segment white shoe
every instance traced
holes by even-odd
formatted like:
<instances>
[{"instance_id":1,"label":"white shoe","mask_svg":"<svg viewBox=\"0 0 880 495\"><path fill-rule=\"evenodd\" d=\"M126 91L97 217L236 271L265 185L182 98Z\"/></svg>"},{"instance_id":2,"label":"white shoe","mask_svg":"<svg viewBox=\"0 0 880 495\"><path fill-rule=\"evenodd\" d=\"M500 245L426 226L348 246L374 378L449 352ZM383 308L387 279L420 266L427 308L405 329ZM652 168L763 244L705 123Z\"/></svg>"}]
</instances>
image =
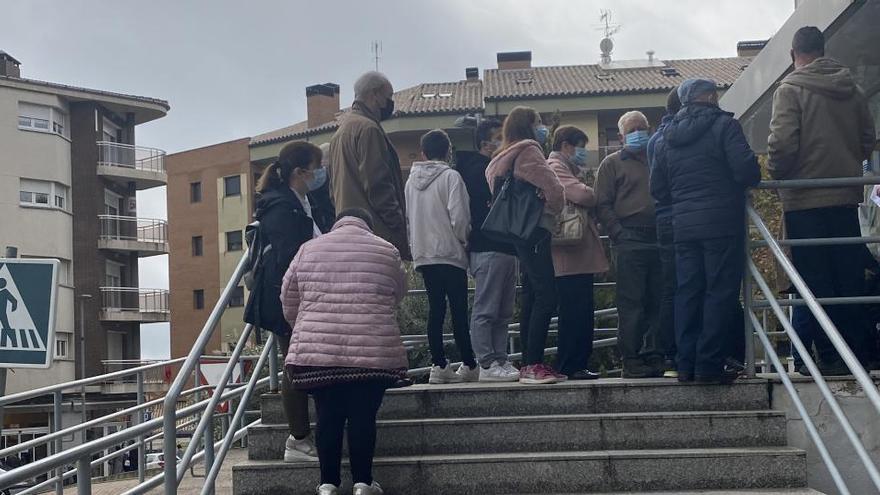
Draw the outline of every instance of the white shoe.
<instances>
[{"instance_id":1,"label":"white shoe","mask_svg":"<svg viewBox=\"0 0 880 495\"><path fill-rule=\"evenodd\" d=\"M518 380L520 370L513 365L510 361L505 361L501 366L506 372L512 376L516 376Z\"/></svg>"},{"instance_id":2,"label":"white shoe","mask_svg":"<svg viewBox=\"0 0 880 495\"><path fill-rule=\"evenodd\" d=\"M329 484L321 484L316 489L316 495L338 495L338 489L335 485Z\"/></svg>"},{"instance_id":3,"label":"white shoe","mask_svg":"<svg viewBox=\"0 0 880 495\"><path fill-rule=\"evenodd\" d=\"M495 361L494 361L488 369L481 368L480 373L479 380L483 382L513 382L519 380L519 371L512 367L512 372L507 370L504 366Z\"/></svg>"},{"instance_id":4,"label":"white shoe","mask_svg":"<svg viewBox=\"0 0 880 495\"><path fill-rule=\"evenodd\" d=\"M461 377L461 382L476 382L480 380L481 372L481 367L477 364L473 369L464 364L461 364L456 372L456 374Z\"/></svg>"},{"instance_id":5,"label":"white shoe","mask_svg":"<svg viewBox=\"0 0 880 495\"><path fill-rule=\"evenodd\" d=\"M429 384L437 384L460 383L462 380L462 375L457 374L452 368L448 361L446 367L432 366L429 378Z\"/></svg>"},{"instance_id":6,"label":"white shoe","mask_svg":"<svg viewBox=\"0 0 880 495\"><path fill-rule=\"evenodd\" d=\"M310 433L308 436L300 440L295 439L291 434L286 441L284 456L284 462L288 463L304 461L316 460L318 456L316 447L314 441L313 435Z\"/></svg>"},{"instance_id":7,"label":"white shoe","mask_svg":"<svg viewBox=\"0 0 880 495\"><path fill-rule=\"evenodd\" d=\"M353 489L353 495L383 495L383 491L381 487L377 482L373 481L372 485L367 485L364 483L358 483L354 484Z\"/></svg>"}]
</instances>

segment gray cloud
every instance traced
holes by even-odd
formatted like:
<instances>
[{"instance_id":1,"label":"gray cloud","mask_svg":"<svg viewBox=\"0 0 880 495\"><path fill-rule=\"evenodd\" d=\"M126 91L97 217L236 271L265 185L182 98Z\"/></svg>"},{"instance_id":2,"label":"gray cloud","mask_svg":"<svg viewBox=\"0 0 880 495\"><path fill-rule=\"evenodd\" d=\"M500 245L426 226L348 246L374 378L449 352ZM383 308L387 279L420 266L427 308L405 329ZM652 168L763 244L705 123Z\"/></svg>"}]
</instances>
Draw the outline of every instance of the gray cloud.
<instances>
[{"instance_id":1,"label":"gray cloud","mask_svg":"<svg viewBox=\"0 0 880 495\"><path fill-rule=\"evenodd\" d=\"M256 134L305 119L305 86L321 82L341 83L344 105L352 98L351 84L360 73L373 67L370 41L382 40L380 67L399 89L422 82L462 80L465 66L494 67L496 51L532 50L535 65L596 63L600 51L599 9L611 9L622 29L615 37L615 59L645 58L645 50L654 50L659 58L687 58L733 56L737 40L769 38L793 11L794 0L666 0L566 1L540 2L519 0L347 1L264 1L204 0L181 2L173 0L136 1L86 0L74 2L4 2L4 17L10 19L0 33L0 47L22 61L23 76L167 99L173 108L166 118L138 127L138 144L157 147L173 152ZM167 288L167 261L165 256L141 260L141 285ZM143 353L156 358L167 354L167 325L144 326ZM165 217L164 187L139 194L139 215Z\"/></svg>"}]
</instances>

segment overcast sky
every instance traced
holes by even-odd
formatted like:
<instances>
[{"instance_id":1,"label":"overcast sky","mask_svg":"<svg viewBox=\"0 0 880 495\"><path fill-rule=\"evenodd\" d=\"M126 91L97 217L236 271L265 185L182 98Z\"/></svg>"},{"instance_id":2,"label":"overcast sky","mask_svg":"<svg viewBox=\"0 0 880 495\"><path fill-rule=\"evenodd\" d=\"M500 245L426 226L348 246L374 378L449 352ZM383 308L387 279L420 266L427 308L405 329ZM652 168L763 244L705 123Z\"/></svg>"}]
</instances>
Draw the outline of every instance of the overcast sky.
<instances>
[{"instance_id":1,"label":"overcast sky","mask_svg":"<svg viewBox=\"0 0 880 495\"><path fill-rule=\"evenodd\" d=\"M595 64L599 59L600 9L611 9L621 29L614 37L614 59L646 58L645 51L654 50L658 59L673 59L734 56L737 40L770 38L794 10L794 0L558 0L543 2L532 0L412 0L340 1L126 0L30 1L0 0L4 21L0 36L0 47L21 61L23 77L166 99L172 107L167 117L137 128L137 144L174 152L253 135L305 120L305 86L330 81L341 85L342 106L350 104L352 83L359 74L374 67L371 41L381 40L380 68L398 89L425 82L462 80L465 67L492 68L498 51L532 50L534 65ZM168 352L168 325L145 325L142 330L143 358L166 357ZM167 256L141 260L141 287L167 287ZM139 216L165 218L165 187L138 194Z\"/></svg>"}]
</instances>

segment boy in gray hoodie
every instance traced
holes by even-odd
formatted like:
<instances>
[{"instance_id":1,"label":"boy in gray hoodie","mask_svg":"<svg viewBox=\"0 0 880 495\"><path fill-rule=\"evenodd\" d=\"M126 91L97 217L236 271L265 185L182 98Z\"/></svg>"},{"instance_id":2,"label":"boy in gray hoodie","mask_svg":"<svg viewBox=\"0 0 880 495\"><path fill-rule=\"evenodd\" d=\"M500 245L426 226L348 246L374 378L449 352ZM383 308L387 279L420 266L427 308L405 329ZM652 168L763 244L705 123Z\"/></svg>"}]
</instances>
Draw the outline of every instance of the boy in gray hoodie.
<instances>
[{"instance_id":1,"label":"boy in gray hoodie","mask_svg":"<svg viewBox=\"0 0 880 495\"><path fill-rule=\"evenodd\" d=\"M470 229L469 197L463 180L446 162L450 148L449 138L444 131L437 129L424 134L420 141L422 160L413 163L405 188L406 206L410 244L413 257L413 265L423 276L429 304L427 335L433 364L428 383L437 384L479 380L479 371L471 345L468 315L467 273L468 259L465 247ZM446 312L447 300L452 314L454 340L462 356L463 365L456 372L448 365L443 346L443 324Z\"/></svg>"}]
</instances>

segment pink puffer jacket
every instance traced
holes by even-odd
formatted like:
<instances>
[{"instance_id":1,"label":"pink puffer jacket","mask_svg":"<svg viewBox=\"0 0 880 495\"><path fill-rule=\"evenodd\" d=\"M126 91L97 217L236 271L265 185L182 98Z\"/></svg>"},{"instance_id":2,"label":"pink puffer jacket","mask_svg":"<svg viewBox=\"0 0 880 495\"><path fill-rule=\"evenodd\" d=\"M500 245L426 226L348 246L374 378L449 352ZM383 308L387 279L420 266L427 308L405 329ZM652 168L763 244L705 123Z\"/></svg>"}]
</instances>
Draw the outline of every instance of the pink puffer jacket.
<instances>
[{"instance_id":1,"label":"pink puffer jacket","mask_svg":"<svg viewBox=\"0 0 880 495\"><path fill-rule=\"evenodd\" d=\"M356 367L376 369L407 368L407 356L400 339L400 333L394 310L406 293L406 280L398 250L386 241L372 234L364 221L354 217L345 217L337 222L330 232L304 244L296 255L284 277L281 292L281 301L285 317L293 329L285 365L329 367Z\"/></svg>"}]
</instances>

